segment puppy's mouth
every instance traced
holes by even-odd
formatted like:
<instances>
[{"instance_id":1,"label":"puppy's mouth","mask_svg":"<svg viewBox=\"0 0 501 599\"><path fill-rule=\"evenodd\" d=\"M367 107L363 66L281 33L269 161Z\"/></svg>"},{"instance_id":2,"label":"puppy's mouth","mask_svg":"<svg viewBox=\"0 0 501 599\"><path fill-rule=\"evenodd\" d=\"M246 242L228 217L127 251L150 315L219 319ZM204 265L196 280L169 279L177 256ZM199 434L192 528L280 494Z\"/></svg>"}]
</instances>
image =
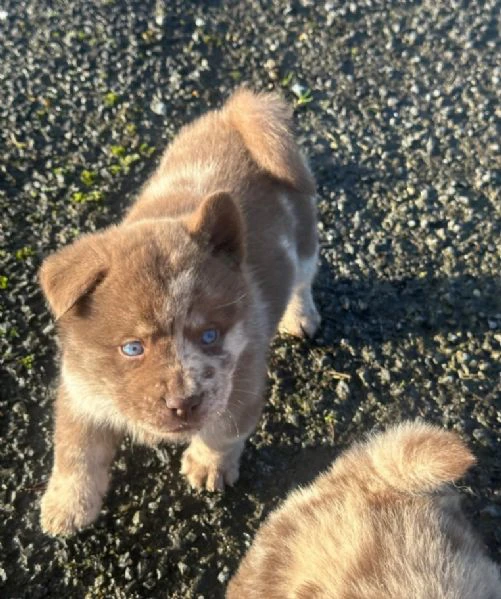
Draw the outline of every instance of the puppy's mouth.
<instances>
[{"instance_id":1,"label":"puppy's mouth","mask_svg":"<svg viewBox=\"0 0 501 599\"><path fill-rule=\"evenodd\" d=\"M150 434L160 438L165 437L169 438L173 441L178 436L180 440L184 437L189 438L201 428L201 425L193 422L173 423L166 423L160 420L153 422L144 422L140 425L143 430Z\"/></svg>"},{"instance_id":2,"label":"puppy's mouth","mask_svg":"<svg viewBox=\"0 0 501 599\"><path fill-rule=\"evenodd\" d=\"M166 433L178 433L180 434L193 432L201 428L202 422L198 419L174 419L170 417L166 418L162 416L149 424L159 432Z\"/></svg>"},{"instance_id":3,"label":"puppy's mouth","mask_svg":"<svg viewBox=\"0 0 501 599\"><path fill-rule=\"evenodd\" d=\"M212 398L201 394L199 397L194 397L174 399L170 398L155 401L155 405L144 411L136 421L145 430L154 435L180 437L190 437L205 427L220 411Z\"/></svg>"},{"instance_id":4,"label":"puppy's mouth","mask_svg":"<svg viewBox=\"0 0 501 599\"><path fill-rule=\"evenodd\" d=\"M154 428L163 433L174 434L181 434L192 433L200 429L207 416L205 406L199 405L200 401L195 407L162 407L157 414L152 424Z\"/></svg>"},{"instance_id":5,"label":"puppy's mouth","mask_svg":"<svg viewBox=\"0 0 501 599\"><path fill-rule=\"evenodd\" d=\"M177 433L181 434L189 432L193 432L199 430L200 426L194 423L186 422L187 423L182 423L171 428L163 427L161 428L162 432L173 434Z\"/></svg>"}]
</instances>

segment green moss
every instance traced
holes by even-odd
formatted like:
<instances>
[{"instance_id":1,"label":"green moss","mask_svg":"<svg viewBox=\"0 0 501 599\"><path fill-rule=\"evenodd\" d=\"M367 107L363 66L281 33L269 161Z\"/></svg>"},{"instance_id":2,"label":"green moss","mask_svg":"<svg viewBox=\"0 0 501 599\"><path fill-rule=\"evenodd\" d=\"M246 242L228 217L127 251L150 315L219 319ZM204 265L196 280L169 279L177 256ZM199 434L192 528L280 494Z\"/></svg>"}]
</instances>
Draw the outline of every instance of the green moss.
<instances>
[{"instance_id":1,"label":"green moss","mask_svg":"<svg viewBox=\"0 0 501 599\"><path fill-rule=\"evenodd\" d=\"M336 419L335 415L331 412L325 414L324 419L325 423L332 426L335 424L336 420Z\"/></svg>"},{"instance_id":2,"label":"green moss","mask_svg":"<svg viewBox=\"0 0 501 599\"><path fill-rule=\"evenodd\" d=\"M129 165L135 163L133 162L139 161L141 157L138 153L133 153L135 154L130 154L125 156L122 160L122 161L125 165Z\"/></svg>"},{"instance_id":3,"label":"green moss","mask_svg":"<svg viewBox=\"0 0 501 599\"><path fill-rule=\"evenodd\" d=\"M134 153L132 154L126 155L122 158L121 159L121 164L126 168L133 164L141 159L140 155L138 153Z\"/></svg>"},{"instance_id":4,"label":"green moss","mask_svg":"<svg viewBox=\"0 0 501 599\"><path fill-rule=\"evenodd\" d=\"M122 170L122 166L119 164L111 164L108 170L114 176L118 175Z\"/></svg>"},{"instance_id":5,"label":"green moss","mask_svg":"<svg viewBox=\"0 0 501 599\"><path fill-rule=\"evenodd\" d=\"M24 247L19 249L15 251L15 256L17 260L24 260L29 257L34 255L34 250L28 246L24 246Z\"/></svg>"},{"instance_id":6,"label":"green moss","mask_svg":"<svg viewBox=\"0 0 501 599\"><path fill-rule=\"evenodd\" d=\"M73 193L71 197L71 201L75 203L81 203L98 202L103 199L103 192L96 190L88 192L83 192L79 191Z\"/></svg>"},{"instance_id":7,"label":"green moss","mask_svg":"<svg viewBox=\"0 0 501 599\"><path fill-rule=\"evenodd\" d=\"M119 97L115 92L111 91L110 91L105 94L103 99L104 103L105 106L109 107L113 107L118 103Z\"/></svg>"},{"instance_id":8,"label":"green moss","mask_svg":"<svg viewBox=\"0 0 501 599\"><path fill-rule=\"evenodd\" d=\"M156 148L155 146L150 146L146 143L142 143L139 148L139 150L140 154L145 155L143 156L149 157L155 152Z\"/></svg>"},{"instance_id":9,"label":"green moss","mask_svg":"<svg viewBox=\"0 0 501 599\"><path fill-rule=\"evenodd\" d=\"M93 171L87 170L83 170L80 176L80 180L87 186L91 186L95 181L98 174Z\"/></svg>"},{"instance_id":10,"label":"green moss","mask_svg":"<svg viewBox=\"0 0 501 599\"><path fill-rule=\"evenodd\" d=\"M87 194L88 198L87 202L88 201L101 201L103 198L104 197L102 192L97 190L94 190Z\"/></svg>"},{"instance_id":11,"label":"green moss","mask_svg":"<svg viewBox=\"0 0 501 599\"><path fill-rule=\"evenodd\" d=\"M8 277L4 275L0 275L0 289L4 290L7 289L8 285Z\"/></svg>"},{"instance_id":12,"label":"green moss","mask_svg":"<svg viewBox=\"0 0 501 599\"><path fill-rule=\"evenodd\" d=\"M136 134L137 130L137 128L135 124L133 123L128 123L125 128L127 134L131 136L133 136Z\"/></svg>"},{"instance_id":13,"label":"green moss","mask_svg":"<svg viewBox=\"0 0 501 599\"><path fill-rule=\"evenodd\" d=\"M26 368L26 369L31 370L33 366L34 362L34 355L32 354L28 354L18 360L20 364Z\"/></svg>"},{"instance_id":14,"label":"green moss","mask_svg":"<svg viewBox=\"0 0 501 599\"><path fill-rule=\"evenodd\" d=\"M290 84L293 78L293 74L292 72L288 72L285 77L280 81L280 85L283 87L288 87Z\"/></svg>"},{"instance_id":15,"label":"green moss","mask_svg":"<svg viewBox=\"0 0 501 599\"><path fill-rule=\"evenodd\" d=\"M82 192L74 192L71 197L71 201L72 201L76 203L82 203L84 200L84 196L86 195Z\"/></svg>"},{"instance_id":16,"label":"green moss","mask_svg":"<svg viewBox=\"0 0 501 599\"><path fill-rule=\"evenodd\" d=\"M18 338L20 335L17 328L15 327L10 327L7 331L7 337L10 339Z\"/></svg>"},{"instance_id":17,"label":"green moss","mask_svg":"<svg viewBox=\"0 0 501 599\"><path fill-rule=\"evenodd\" d=\"M305 89L299 96L296 101L296 104L298 107L309 103L313 101L313 96L311 90L307 89Z\"/></svg>"},{"instance_id":18,"label":"green moss","mask_svg":"<svg viewBox=\"0 0 501 599\"><path fill-rule=\"evenodd\" d=\"M117 157L121 157L125 155L126 153L126 149L124 146L118 145L113 145L111 146L110 147L110 152L113 156Z\"/></svg>"}]
</instances>

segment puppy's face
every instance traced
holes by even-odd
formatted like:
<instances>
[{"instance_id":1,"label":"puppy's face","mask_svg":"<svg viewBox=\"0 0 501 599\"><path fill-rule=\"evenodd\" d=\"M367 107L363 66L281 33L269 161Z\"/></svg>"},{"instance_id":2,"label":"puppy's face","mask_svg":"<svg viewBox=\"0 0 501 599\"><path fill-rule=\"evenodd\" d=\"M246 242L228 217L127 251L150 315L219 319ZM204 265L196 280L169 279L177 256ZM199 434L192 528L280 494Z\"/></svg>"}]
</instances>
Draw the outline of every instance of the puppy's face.
<instances>
[{"instance_id":1,"label":"puppy's face","mask_svg":"<svg viewBox=\"0 0 501 599\"><path fill-rule=\"evenodd\" d=\"M145 221L84 238L49 259L41 270L42 286L57 316L64 354L63 380L89 409L103 414L104 419L121 422L125 420L130 428L161 436L186 435L200 428L224 412L232 387L232 377L238 359L246 344L245 323L247 286L240 267L242 249L237 211L226 223L224 209L236 210L230 199L209 199L210 211L202 207L197 214L184 221ZM214 210L224 213L214 219Z\"/></svg>"}]
</instances>

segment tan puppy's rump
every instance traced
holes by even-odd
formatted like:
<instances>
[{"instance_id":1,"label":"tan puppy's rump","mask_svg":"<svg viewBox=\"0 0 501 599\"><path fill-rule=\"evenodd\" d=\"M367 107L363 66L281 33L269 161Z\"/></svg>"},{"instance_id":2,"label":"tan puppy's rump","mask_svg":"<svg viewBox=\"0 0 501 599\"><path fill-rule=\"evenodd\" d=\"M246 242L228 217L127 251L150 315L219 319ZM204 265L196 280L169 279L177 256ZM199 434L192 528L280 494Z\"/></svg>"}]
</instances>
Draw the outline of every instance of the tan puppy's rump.
<instances>
[{"instance_id":1,"label":"tan puppy's rump","mask_svg":"<svg viewBox=\"0 0 501 599\"><path fill-rule=\"evenodd\" d=\"M456 435L431 425L405 422L354 446L337 459L329 470L308 487L295 492L265 521L226 592L229 599L501 599L501 578L499 568L485 554L480 542L460 511L458 494L445 485L462 476L474 462L472 454Z\"/></svg>"}]
</instances>

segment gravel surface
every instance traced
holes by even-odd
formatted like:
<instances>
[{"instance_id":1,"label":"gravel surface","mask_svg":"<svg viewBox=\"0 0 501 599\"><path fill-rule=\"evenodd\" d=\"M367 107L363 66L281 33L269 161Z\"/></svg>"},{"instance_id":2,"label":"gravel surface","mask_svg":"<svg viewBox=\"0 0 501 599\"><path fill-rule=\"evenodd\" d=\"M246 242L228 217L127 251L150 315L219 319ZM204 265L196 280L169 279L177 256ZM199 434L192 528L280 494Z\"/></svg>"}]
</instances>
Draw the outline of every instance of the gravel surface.
<instances>
[{"instance_id":1,"label":"gravel surface","mask_svg":"<svg viewBox=\"0 0 501 599\"><path fill-rule=\"evenodd\" d=\"M0 7L0 238L1 359L0 448L1 489L0 590L1 597L121 597L218 598L262 518L293 486L310 480L347 445L366 431L406 417L420 416L459 432L472 446L480 461L464 481L466 511L483 536L494 559L501 561L500 379L501 295L499 104L499 1L357 1L196 2L135 0L69 1L2 0ZM81 234L117 220L179 127L210 107L217 105L242 81L258 89L279 88L295 106L300 142L308 153L319 184L321 267L314 292L323 317L322 329L313 343L278 337L271 352L267 408L244 454L240 482L224 494L193 493L179 474L180 449L149 450L125 444L114 467L113 484L98 522L72 539L56 540L43 536L38 525L39 500L52 463L52 404L57 368L53 324L36 284L36 270L45 255Z\"/></svg>"}]
</instances>

